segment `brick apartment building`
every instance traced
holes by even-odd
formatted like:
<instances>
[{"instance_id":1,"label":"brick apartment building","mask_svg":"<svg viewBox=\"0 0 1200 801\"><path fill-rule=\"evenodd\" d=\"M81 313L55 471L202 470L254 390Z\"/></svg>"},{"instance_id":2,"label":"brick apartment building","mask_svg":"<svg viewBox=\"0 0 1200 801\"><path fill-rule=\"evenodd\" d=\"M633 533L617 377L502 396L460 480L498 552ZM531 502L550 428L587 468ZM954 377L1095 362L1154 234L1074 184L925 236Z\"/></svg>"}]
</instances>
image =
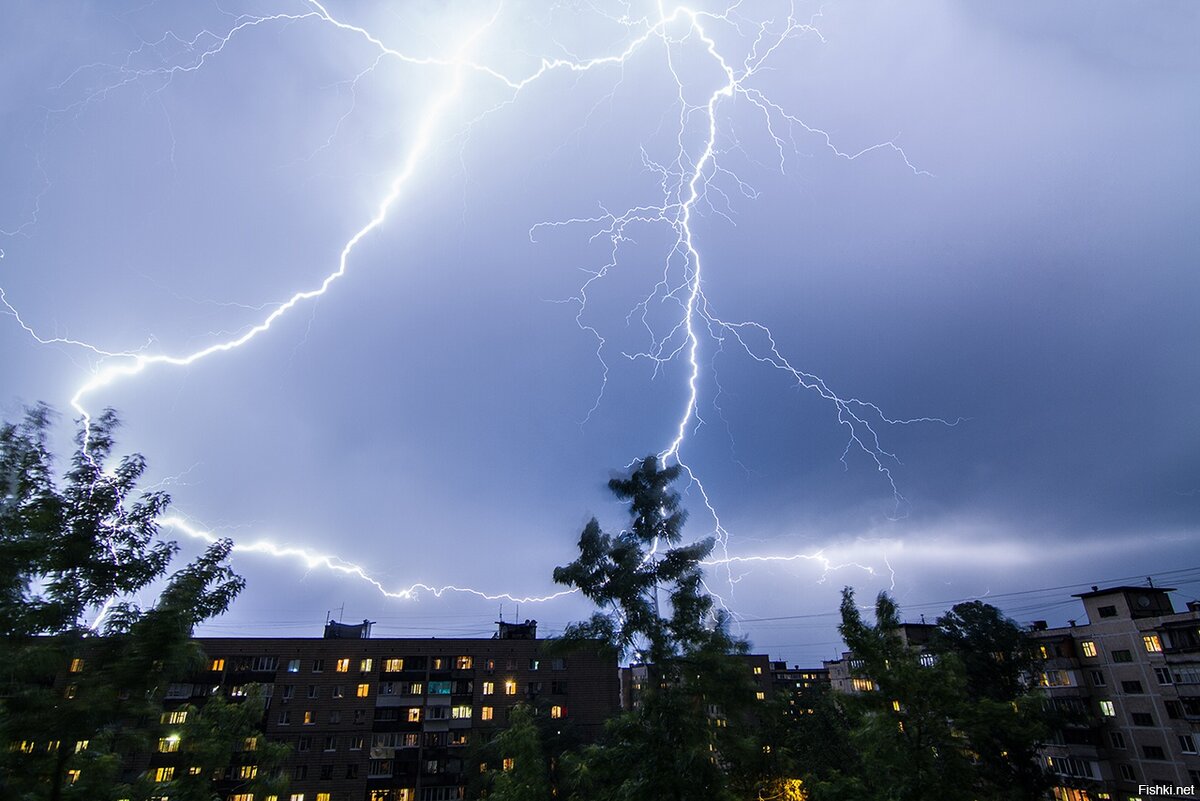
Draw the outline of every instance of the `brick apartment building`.
<instances>
[{"instance_id":1,"label":"brick apartment building","mask_svg":"<svg viewBox=\"0 0 1200 801\"><path fill-rule=\"evenodd\" d=\"M279 798L254 801L440 801L463 798L469 770L478 773L479 764L468 764L468 747L504 727L511 707L526 701L586 740L597 736L605 720L617 711L619 700L616 658L595 648L548 656L544 641L536 639L536 620L518 624L501 623L493 639L400 639L368 637L369 625L350 627L334 624L325 638L228 638L196 640L208 657L208 671L191 682L172 685L167 695L167 721L174 709L202 700L216 688L234 698L245 694L252 683L266 688L265 735L293 747L285 769L291 778L290 789ZM187 769L184 753L154 753L150 768L153 776ZM235 774L218 789L235 801L251 801L237 795Z\"/></svg>"}]
</instances>

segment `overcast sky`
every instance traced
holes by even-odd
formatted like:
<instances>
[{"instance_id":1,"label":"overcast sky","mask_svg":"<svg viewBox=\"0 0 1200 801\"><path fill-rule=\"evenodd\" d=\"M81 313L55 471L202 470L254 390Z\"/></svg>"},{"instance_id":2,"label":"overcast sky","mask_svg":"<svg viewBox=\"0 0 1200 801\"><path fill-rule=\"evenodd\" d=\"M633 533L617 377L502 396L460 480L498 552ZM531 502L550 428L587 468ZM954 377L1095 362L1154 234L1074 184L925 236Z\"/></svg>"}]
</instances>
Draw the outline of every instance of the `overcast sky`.
<instances>
[{"instance_id":1,"label":"overcast sky","mask_svg":"<svg viewBox=\"0 0 1200 801\"><path fill-rule=\"evenodd\" d=\"M13 310L0 318L1 410L8 420L37 399L58 407L66 443L76 390L133 360L35 339L69 338L115 354L183 357L244 336L297 292L319 289L350 244L343 275L240 346L179 366L152 363L84 394L85 408L117 407L126 421L121 446L143 453L189 525L248 545L267 540L354 562L390 591L425 583L520 597L548 595L590 515L616 531L626 519L604 484L634 458L669 448L688 404L687 298L696 258L669 251L681 227L632 220L615 244L607 217L687 201L690 173L702 165L689 226L701 269L696 415L687 420L680 455L700 483L686 487L689 538L729 532L721 557L797 556L712 567L710 581L760 653L809 664L839 651L833 613L844 584L866 599L890 587L912 620L960 599L992 595L1018 620L1075 618L1074 586L1152 575L1181 588L1177 603L1200 594L1200 269L1200 91L1200 9L1193 3L836 3L795 6L800 27L780 43L789 4L747 0L724 19L699 17L710 50L685 14L637 47L656 11L579 4L342 2L320 7L297 0L240 3L30 2L0 10L0 286ZM453 592L390 600L369 583L300 559L244 552L234 558L249 587L231 612L203 633L317 635L327 611L379 621L380 635L489 635L495 615L516 616L516 602ZM590 611L575 597L519 606L551 632ZM780 359L854 404L842 407L768 363L768 328ZM715 102L713 158L705 160L710 98L728 80L719 59L734 68L740 91ZM555 67L514 91L546 59L584 60L628 54L584 71ZM192 554L202 545L178 529L164 529ZM359 238L396 185L384 220Z\"/></svg>"}]
</instances>

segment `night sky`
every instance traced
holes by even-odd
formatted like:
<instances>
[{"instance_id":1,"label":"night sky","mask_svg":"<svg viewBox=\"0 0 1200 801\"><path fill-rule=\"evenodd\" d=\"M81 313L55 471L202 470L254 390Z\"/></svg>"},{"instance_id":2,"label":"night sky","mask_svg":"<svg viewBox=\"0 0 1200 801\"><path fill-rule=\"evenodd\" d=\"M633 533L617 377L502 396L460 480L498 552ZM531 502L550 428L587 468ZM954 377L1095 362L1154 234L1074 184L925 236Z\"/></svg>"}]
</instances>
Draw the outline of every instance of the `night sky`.
<instances>
[{"instance_id":1,"label":"night sky","mask_svg":"<svg viewBox=\"0 0 1200 801\"><path fill-rule=\"evenodd\" d=\"M865 600L890 587L910 619L933 618L954 601L988 596L1021 621L1082 616L1070 594L1092 584L1157 576L1184 600L1200 595L1200 149L1200 8L1194 3L795 3L788 37L789 3L745 1L721 18L680 13L638 45L660 12L622 3L143 2L17 2L0 9L0 289L0 413L10 421L39 399L57 407L65 455L79 388L84 409L121 411L121 448L142 453L184 522L247 547L266 541L352 562L392 592L419 585L478 589L389 600L363 579L293 555L234 554L248 587L231 612L199 633L317 636L327 613L377 621L378 636L488 636L497 614L537 618L550 634L591 611L581 598L515 602L557 592L550 572L573 559L578 533L592 514L616 531L626 518L604 484L637 457L669 450L689 402L688 299L697 263L695 413L687 417L679 455L698 481L685 489L689 538L728 533L707 578L758 651L806 665L839 652L834 613L844 584ZM320 289L349 245L344 272L319 296L299 300L241 346L178 365L152 362L126 376L136 357L187 356L244 337L297 293ZM709 100L728 80L718 56L733 69L740 90L713 103L711 158ZM178 527L163 528L191 556L204 545ZM683 205L697 260L678 245ZM620 56L583 70L542 64ZM403 174L382 223L365 231ZM637 211L614 240L612 219Z\"/></svg>"}]
</instances>

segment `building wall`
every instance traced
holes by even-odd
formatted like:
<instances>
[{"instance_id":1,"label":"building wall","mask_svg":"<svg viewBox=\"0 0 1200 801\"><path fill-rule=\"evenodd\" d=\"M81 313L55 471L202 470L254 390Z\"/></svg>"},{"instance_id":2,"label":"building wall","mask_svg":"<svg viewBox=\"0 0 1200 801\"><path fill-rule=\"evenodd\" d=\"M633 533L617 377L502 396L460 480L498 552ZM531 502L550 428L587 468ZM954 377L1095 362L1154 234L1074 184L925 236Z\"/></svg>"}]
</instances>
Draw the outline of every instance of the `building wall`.
<instances>
[{"instance_id":1,"label":"building wall","mask_svg":"<svg viewBox=\"0 0 1200 801\"><path fill-rule=\"evenodd\" d=\"M556 657L545 655L544 641L529 639L228 639L197 639L207 656L210 670L191 684L173 685L169 705L201 702L214 686L235 697L250 683L269 688L264 721L267 736L291 745L294 750L286 769L293 778L284 801L363 801L434 801L461 797L468 770L478 771L478 766L465 764L469 746L505 726L510 708L525 700L587 739L594 739L617 708L619 695L615 657L593 649ZM155 764L183 764L182 754L157 754Z\"/></svg>"}]
</instances>

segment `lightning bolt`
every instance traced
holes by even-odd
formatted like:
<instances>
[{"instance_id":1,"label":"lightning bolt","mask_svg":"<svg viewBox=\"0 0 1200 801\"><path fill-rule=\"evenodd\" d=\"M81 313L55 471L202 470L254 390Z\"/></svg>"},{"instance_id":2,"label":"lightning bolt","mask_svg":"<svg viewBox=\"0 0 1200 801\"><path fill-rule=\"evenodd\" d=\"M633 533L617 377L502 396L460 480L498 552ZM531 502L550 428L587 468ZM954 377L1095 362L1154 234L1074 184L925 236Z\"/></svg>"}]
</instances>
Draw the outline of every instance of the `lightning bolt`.
<instances>
[{"instance_id":1,"label":"lightning bolt","mask_svg":"<svg viewBox=\"0 0 1200 801\"><path fill-rule=\"evenodd\" d=\"M153 92L165 91L177 75L202 69L238 39L263 26L314 22L355 37L375 51L375 62L355 76L352 86L386 59L450 74L420 114L412 137L372 215L343 244L334 269L312 288L296 291L280 303L257 307L267 314L242 332L186 353L155 352L153 338L137 350L113 350L70 337L42 335L24 319L0 287L0 308L39 344L80 348L97 360L91 375L74 392L69 403L84 421L86 454L91 418L88 401L101 391L158 367L183 367L248 346L295 309L325 295L348 272L354 252L363 240L384 225L439 136L449 112L468 105L463 93L468 76L500 86L508 97L476 114L467 127L514 104L521 93L550 73L621 69L637 51L660 45L666 67L678 90L675 150L671 162L658 161L642 149L643 167L659 177L660 197L622 211L536 223L527 232L532 242L546 228L584 227L592 241L607 237L611 244L608 262L594 269L568 303L576 305L575 323L595 341L601 384L584 422L600 407L609 378L608 341L600 324L588 321L588 292L620 264L620 252L639 225L665 227L673 238L658 281L625 319L639 321L650 343L642 350L620 352L629 361L650 363L653 379L675 360L684 363L684 402L667 442L658 455L664 465L672 461L682 466L711 518L720 554L705 565L723 569L732 593L735 567L765 562L815 561L828 572L848 566L876 572L861 564L835 565L820 554L731 557L727 530L698 471L683 458L690 436L706 423L701 414L706 344L735 346L750 359L788 376L796 386L825 400L848 437L840 458L845 466L851 451L867 456L891 492L896 518L904 514L907 504L893 471L900 460L881 443L881 427L925 423L955 426L962 419L889 417L876 404L835 391L824 379L794 365L780 350L769 326L754 320L730 320L720 316L705 290L705 262L697 244L695 223L702 206L729 219L713 202L730 202L725 186L751 200L757 192L722 164L720 116L725 105L744 100L758 113L776 152L780 172L787 171L787 140L798 130L815 138L836 157L851 161L883 150L899 157L915 176L927 176L895 141L880 142L854 152L841 149L830 135L769 98L753 81L786 42L807 33L820 37L813 17L802 23L791 1L784 20L749 21L743 0L717 12L657 3L656 13L636 16L627 4L622 14L605 16L628 30L628 40L611 54L591 57L540 57L536 66L518 76L474 59L477 42L495 25L503 7L469 30L447 56L416 56L391 47L368 28L343 21L318 0L305 0L303 12L234 16L221 35L206 29L189 39L169 32L156 42L146 41L119 66L88 64L67 76L60 88L95 70L110 70L116 76L78 101L56 111L77 113L128 85L154 84ZM264 540L237 543L234 550L296 561L310 569L325 569L366 582L388 598L411 599L419 594L467 593L485 599L542 602L568 595L568 591L535 597L418 583L391 591L361 566L342 557ZM721 78L702 103L688 102L691 82L678 63L684 48L697 46ZM139 60L169 44L178 45L189 60L156 68L137 67ZM751 44L740 62L723 54L713 29L730 30ZM161 522L190 538L212 541L212 534L174 515ZM673 322L664 330L651 319L651 310L674 308ZM36 209L30 220L6 234L23 233L37 221ZM688 137L698 118L700 137ZM330 137L331 142L346 116L341 116Z\"/></svg>"}]
</instances>

